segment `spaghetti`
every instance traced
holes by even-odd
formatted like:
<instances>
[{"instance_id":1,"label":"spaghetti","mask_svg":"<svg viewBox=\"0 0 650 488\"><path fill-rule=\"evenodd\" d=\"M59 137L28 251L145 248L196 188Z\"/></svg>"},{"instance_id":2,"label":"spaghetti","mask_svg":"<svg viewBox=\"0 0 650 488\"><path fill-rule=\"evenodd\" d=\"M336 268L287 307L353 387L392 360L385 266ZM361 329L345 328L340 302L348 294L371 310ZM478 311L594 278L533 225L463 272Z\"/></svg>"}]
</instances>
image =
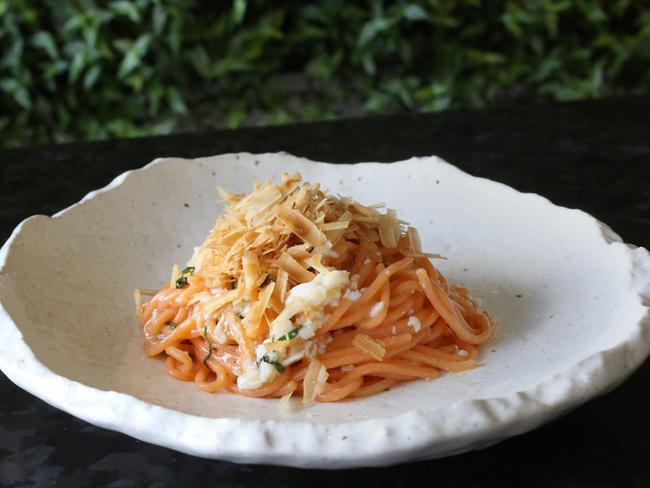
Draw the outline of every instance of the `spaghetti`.
<instances>
[{"instance_id":1,"label":"spaghetti","mask_svg":"<svg viewBox=\"0 0 650 488\"><path fill-rule=\"evenodd\" d=\"M299 174L284 175L278 185L269 182L257 185L249 195L218 191L227 204L226 211L182 271L174 266L170 282L157 291L135 290L136 313L143 329L146 355L165 357L168 374L177 380L192 381L205 392L226 391L254 397L285 397L301 395L305 404L314 401L330 402L376 394L404 381L436 378L441 371L458 372L476 367L480 346L488 342L495 330L495 324L463 287L450 285L429 259L441 257L423 252L416 229L397 219L394 211L379 212L380 205L365 207L348 198L329 195L316 184L303 183Z\"/></svg>"}]
</instances>

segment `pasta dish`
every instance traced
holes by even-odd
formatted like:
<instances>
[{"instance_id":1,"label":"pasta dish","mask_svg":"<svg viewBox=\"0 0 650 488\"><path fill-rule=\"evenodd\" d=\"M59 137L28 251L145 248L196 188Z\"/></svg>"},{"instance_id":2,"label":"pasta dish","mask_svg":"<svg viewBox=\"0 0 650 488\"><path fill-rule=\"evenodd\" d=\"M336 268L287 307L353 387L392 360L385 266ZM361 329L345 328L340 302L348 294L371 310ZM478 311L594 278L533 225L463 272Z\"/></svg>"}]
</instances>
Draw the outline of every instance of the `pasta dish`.
<instances>
[{"instance_id":1,"label":"pasta dish","mask_svg":"<svg viewBox=\"0 0 650 488\"><path fill-rule=\"evenodd\" d=\"M476 368L480 346L491 340L496 324L464 287L450 284L430 261L441 256L424 252L416 229L398 218L394 209L381 210L383 205L363 206L350 198L331 195L317 184L304 183L299 174L284 174L279 183L258 183L250 194L234 194L218 189L227 207L183 270L174 264L170 281L158 290L135 290L136 312L144 333L145 353L151 357L164 356L168 373L175 379L193 382L205 392L227 391L254 397L301 397L304 402L330 402L379 393L401 382L435 378L443 372L456 372Z\"/></svg>"}]
</instances>

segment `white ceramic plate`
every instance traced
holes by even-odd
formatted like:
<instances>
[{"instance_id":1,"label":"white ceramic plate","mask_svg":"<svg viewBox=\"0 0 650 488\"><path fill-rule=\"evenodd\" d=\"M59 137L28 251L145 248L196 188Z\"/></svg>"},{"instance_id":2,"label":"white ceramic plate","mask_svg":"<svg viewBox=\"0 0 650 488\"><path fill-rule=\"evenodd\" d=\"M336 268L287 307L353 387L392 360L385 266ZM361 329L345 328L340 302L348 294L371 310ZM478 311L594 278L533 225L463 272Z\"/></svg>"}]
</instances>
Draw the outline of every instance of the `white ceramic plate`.
<instances>
[{"instance_id":1,"label":"white ceramic plate","mask_svg":"<svg viewBox=\"0 0 650 488\"><path fill-rule=\"evenodd\" d=\"M626 245L608 228L582 211L558 207L538 195L522 194L502 184L470 176L433 156L389 164L329 165L282 154L231 154L195 160L160 159L143 169L127 173L52 218L38 215L23 221L0 251L0 367L13 382L49 403L87 421L154 443L199 456L243 462L330 468L379 465L444 456L487 445L528 430L615 386L639 366L649 353L650 256L645 249ZM155 288L168 278L171 263L184 263L212 225L219 210L215 186L248 192L255 180L277 179L282 171L300 171L306 179L365 203L385 202L419 229L425 249L446 255L450 260L437 263L451 281L466 284L500 322L499 332L476 370L445 375L434 381L415 381L369 398L334 404L321 404L287 414L276 409L277 401L198 392L192 383L173 381L164 372L164 363L146 358L131 296L134 287Z\"/></svg>"}]
</instances>

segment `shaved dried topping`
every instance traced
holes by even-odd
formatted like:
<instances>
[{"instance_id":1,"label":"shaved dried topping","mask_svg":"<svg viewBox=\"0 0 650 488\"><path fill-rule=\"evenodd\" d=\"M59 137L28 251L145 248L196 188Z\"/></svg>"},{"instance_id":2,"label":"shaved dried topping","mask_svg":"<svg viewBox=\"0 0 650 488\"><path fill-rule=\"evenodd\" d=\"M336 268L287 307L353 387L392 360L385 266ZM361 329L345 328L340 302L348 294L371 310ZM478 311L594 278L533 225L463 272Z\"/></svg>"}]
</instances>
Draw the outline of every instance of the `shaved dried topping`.
<instances>
[{"instance_id":1,"label":"shaved dried topping","mask_svg":"<svg viewBox=\"0 0 650 488\"><path fill-rule=\"evenodd\" d=\"M361 334L356 335L352 341L352 344L360 350L366 353L375 359L382 362L386 351L384 345L381 341L373 339L365 334L359 333Z\"/></svg>"},{"instance_id":2,"label":"shaved dried topping","mask_svg":"<svg viewBox=\"0 0 650 488\"><path fill-rule=\"evenodd\" d=\"M321 226L321 230L325 231L338 230L347 229L349 226L350 222L348 221L335 221L337 222L332 222L326 223Z\"/></svg>"},{"instance_id":3,"label":"shaved dried topping","mask_svg":"<svg viewBox=\"0 0 650 488\"><path fill-rule=\"evenodd\" d=\"M411 251L417 253L422 253L422 247L420 238L416 228L412 227L408 227L407 231L407 235L409 242Z\"/></svg>"},{"instance_id":4,"label":"shaved dried topping","mask_svg":"<svg viewBox=\"0 0 650 488\"><path fill-rule=\"evenodd\" d=\"M323 390L328 377L327 369L321 362L316 359L312 359L306 372L303 382L303 404L307 404L313 401Z\"/></svg>"},{"instance_id":5,"label":"shaved dried topping","mask_svg":"<svg viewBox=\"0 0 650 488\"><path fill-rule=\"evenodd\" d=\"M170 288L174 288L178 279L180 275L179 266L175 263L172 268L172 271L169 284L170 284Z\"/></svg>"},{"instance_id":6,"label":"shaved dried topping","mask_svg":"<svg viewBox=\"0 0 650 488\"><path fill-rule=\"evenodd\" d=\"M358 238L357 233L361 233L373 242L380 241L385 247L397 248L400 253L418 258L425 258L417 232L412 228L406 229L393 210L389 209L384 213L377 210L383 205L364 206L347 197L328 195L319 185L302 182L299 173L291 175L284 173L279 184L271 182L258 183L251 194L238 194L219 188L219 194L226 204L225 213L216 220L214 227L200 247L196 249L188 265L194 268L193 276L200 276L209 288L220 289L219 293L198 294L196 298L205 314L232 310L246 306L246 315L232 313L227 325L248 338L260 337L271 324L286 316L286 301L292 288L299 284L308 282L329 269L328 265L348 243ZM383 356L381 345L362 335L358 346L375 357ZM181 274L176 266L169 282L173 285Z\"/></svg>"},{"instance_id":7,"label":"shaved dried topping","mask_svg":"<svg viewBox=\"0 0 650 488\"><path fill-rule=\"evenodd\" d=\"M261 324L263 320L265 311L268 305L276 283L271 282L260 294L260 297L246 317L245 316L246 334L250 337L256 337L260 335Z\"/></svg>"},{"instance_id":8,"label":"shaved dried topping","mask_svg":"<svg viewBox=\"0 0 650 488\"><path fill-rule=\"evenodd\" d=\"M245 251L242 257L243 275L243 280L245 289L248 293L252 293L254 290L256 281L257 281L259 273L259 265L257 256L254 252L250 251Z\"/></svg>"},{"instance_id":9,"label":"shaved dried topping","mask_svg":"<svg viewBox=\"0 0 650 488\"><path fill-rule=\"evenodd\" d=\"M276 286L280 303L284 303L287 295L288 274L284 269L280 269L277 275Z\"/></svg>"},{"instance_id":10,"label":"shaved dried topping","mask_svg":"<svg viewBox=\"0 0 650 488\"><path fill-rule=\"evenodd\" d=\"M395 228L399 229L399 224L394 214L390 209L387 213L379 217L379 234L382 245L388 248L393 248L397 247L397 241L399 237L398 233L396 237Z\"/></svg>"},{"instance_id":11,"label":"shaved dried topping","mask_svg":"<svg viewBox=\"0 0 650 488\"><path fill-rule=\"evenodd\" d=\"M240 200L241 199L241 195L239 195L233 194L221 187L217 187L217 190L219 195L221 199L227 202L236 202Z\"/></svg>"},{"instance_id":12,"label":"shaved dried topping","mask_svg":"<svg viewBox=\"0 0 650 488\"><path fill-rule=\"evenodd\" d=\"M278 267L287 272L290 278L299 283L310 281L315 276L296 260L287 253L283 253L278 259L276 263Z\"/></svg>"},{"instance_id":13,"label":"shaved dried topping","mask_svg":"<svg viewBox=\"0 0 650 488\"><path fill-rule=\"evenodd\" d=\"M278 403L278 410L281 412L286 412L291 410L291 398L296 389L298 385L295 381L288 382L289 391L279 399L281 400Z\"/></svg>"},{"instance_id":14,"label":"shaved dried topping","mask_svg":"<svg viewBox=\"0 0 650 488\"><path fill-rule=\"evenodd\" d=\"M280 206L277 210L277 214L280 220L286 224L291 230L295 234L310 246L315 247L324 243L327 239L320 229L310 220L300 213L285 206Z\"/></svg>"}]
</instances>

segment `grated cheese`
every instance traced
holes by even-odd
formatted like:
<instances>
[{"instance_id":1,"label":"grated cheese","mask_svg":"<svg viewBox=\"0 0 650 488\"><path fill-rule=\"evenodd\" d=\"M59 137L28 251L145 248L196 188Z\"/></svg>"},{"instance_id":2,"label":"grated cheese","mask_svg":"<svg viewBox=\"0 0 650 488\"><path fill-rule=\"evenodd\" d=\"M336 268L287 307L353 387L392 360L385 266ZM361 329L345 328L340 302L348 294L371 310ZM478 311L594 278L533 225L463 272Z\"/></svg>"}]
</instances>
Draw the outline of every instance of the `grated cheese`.
<instances>
[{"instance_id":1,"label":"grated cheese","mask_svg":"<svg viewBox=\"0 0 650 488\"><path fill-rule=\"evenodd\" d=\"M350 300L350 301L354 301L358 300L361 296L361 293L357 290L347 289L344 295L344 298Z\"/></svg>"},{"instance_id":2,"label":"grated cheese","mask_svg":"<svg viewBox=\"0 0 650 488\"><path fill-rule=\"evenodd\" d=\"M419 319L415 316L410 316L407 322L408 326L412 327L415 331L416 333L420 331L421 329L421 323Z\"/></svg>"},{"instance_id":3,"label":"grated cheese","mask_svg":"<svg viewBox=\"0 0 650 488\"><path fill-rule=\"evenodd\" d=\"M382 310L384 306L384 302L378 302L374 305L373 305L369 312L370 317L373 318L377 316Z\"/></svg>"}]
</instances>

